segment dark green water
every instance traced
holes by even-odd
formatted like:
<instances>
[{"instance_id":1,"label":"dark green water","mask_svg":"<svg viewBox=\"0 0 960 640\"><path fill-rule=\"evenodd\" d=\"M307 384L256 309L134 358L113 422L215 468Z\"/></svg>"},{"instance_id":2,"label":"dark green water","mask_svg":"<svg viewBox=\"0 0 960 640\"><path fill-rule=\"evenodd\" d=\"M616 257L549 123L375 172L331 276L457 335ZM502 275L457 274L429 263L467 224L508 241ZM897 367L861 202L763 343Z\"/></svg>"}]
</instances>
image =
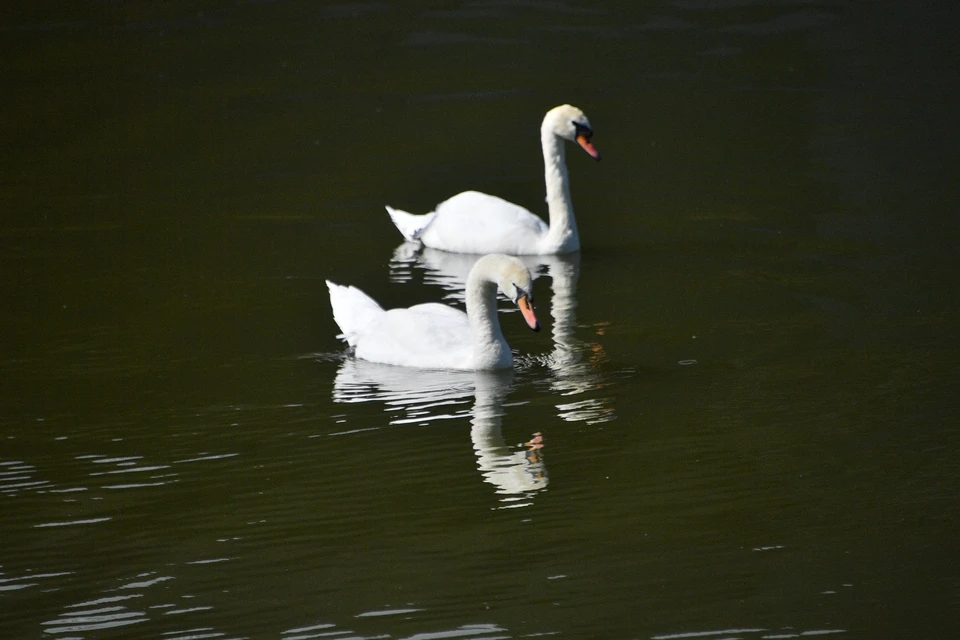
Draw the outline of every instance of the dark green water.
<instances>
[{"instance_id":1,"label":"dark green water","mask_svg":"<svg viewBox=\"0 0 960 640\"><path fill-rule=\"evenodd\" d=\"M960 635L960 430L960 296L958 292L958 55L951 2L676 1L669 3L476 2L454 3L167 2L21 3L0 13L0 638L516 638L546 635L570 638L948 638ZM389 307L444 298L442 255L404 255L383 204L421 212L462 189L484 189L545 214L538 125L545 110L567 101L590 115L603 163L571 150L568 160L583 252L544 264L535 288L545 332L530 334L514 313L500 316L519 361L514 372L494 375L402 372L349 360L336 339L323 279L358 285ZM544 447L523 446L538 431Z\"/></svg>"}]
</instances>

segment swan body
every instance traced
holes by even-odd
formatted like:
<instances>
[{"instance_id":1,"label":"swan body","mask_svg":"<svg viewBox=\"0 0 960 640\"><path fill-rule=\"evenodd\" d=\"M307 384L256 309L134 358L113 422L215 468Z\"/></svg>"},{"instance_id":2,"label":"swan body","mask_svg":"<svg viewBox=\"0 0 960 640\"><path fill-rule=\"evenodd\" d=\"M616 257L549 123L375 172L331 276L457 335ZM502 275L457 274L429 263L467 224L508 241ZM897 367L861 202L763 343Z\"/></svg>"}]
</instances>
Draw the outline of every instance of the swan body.
<instances>
[{"instance_id":1,"label":"swan body","mask_svg":"<svg viewBox=\"0 0 960 640\"><path fill-rule=\"evenodd\" d=\"M600 160L600 155L591 142L593 132L588 119L581 110L570 105L561 105L547 112L541 126L541 141L544 159L546 194L549 216L549 225L527 209L494 196L474 191L462 192L439 204L432 213L417 215L387 206L387 213L407 241L419 242L428 247L458 253L505 253L515 255L546 255L576 251L581 247L572 204L565 158L564 140L576 142L595 159Z\"/></svg>"},{"instance_id":2,"label":"swan body","mask_svg":"<svg viewBox=\"0 0 960 640\"><path fill-rule=\"evenodd\" d=\"M425 303L406 308L386 310L366 294L355 287L338 285L327 280L334 319L342 333L339 337L353 347L357 358L388 364L426 368L482 370L512 368L513 356L501 331L496 308L496 298L498 289L519 307L528 326L535 331L540 330L532 302L532 276L518 258L500 254L495 254L482 257L471 270L467 280L466 295L466 313L439 303Z\"/></svg>"}]
</instances>

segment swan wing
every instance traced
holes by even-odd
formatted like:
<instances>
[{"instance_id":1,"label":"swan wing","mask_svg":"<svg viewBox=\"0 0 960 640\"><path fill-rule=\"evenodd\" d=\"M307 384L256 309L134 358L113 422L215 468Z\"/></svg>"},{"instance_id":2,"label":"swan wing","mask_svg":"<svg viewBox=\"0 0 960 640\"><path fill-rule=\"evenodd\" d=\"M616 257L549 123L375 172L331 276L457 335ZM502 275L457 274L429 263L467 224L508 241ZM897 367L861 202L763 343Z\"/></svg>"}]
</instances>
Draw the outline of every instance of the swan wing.
<instances>
[{"instance_id":1,"label":"swan wing","mask_svg":"<svg viewBox=\"0 0 960 640\"><path fill-rule=\"evenodd\" d=\"M433 212L421 215L412 214L402 210L396 209L387 205L385 207L392 221L407 241L416 241L423 232L430 224L437 215Z\"/></svg>"},{"instance_id":2,"label":"swan wing","mask_svg":"<svg viewBox=\"0 0 960 640\"><path fill-rule=\"evenodd\" d=\"M357 346L356 357L381 363L426 368L471 368L472 358L472 343L468 318L464 312L438 303L427 303L404 309L392 309L385 312L367 327Z\"/></svg>"},{"instance_id":3,"label":"swan wing","mask_svg":"<svg viewBox=\"0 0 960 640\"><path fill-rule=\"evenodd\" d=\"M356 287L339 285L327 280L334 320L340 329L342 333L337 337L344 340L351 346L356 346L359 338L370 324L385 313L382 307L368 295Z\"/></svg>"},{"instance_id":4,"label":"swan wing","mask_svg":"<svg viewBox=\"0 0 960 640\"><path fill-rule=\"evenodd\" d=\"M462 253L504 253L518 255L539 253L541 240L548 234L549 227L543 220L526 209L495 196L468 190L441 203L436 207L435 216L430 224L423 229L418 238L427 247Z\"/></svg>"}]
</instances>

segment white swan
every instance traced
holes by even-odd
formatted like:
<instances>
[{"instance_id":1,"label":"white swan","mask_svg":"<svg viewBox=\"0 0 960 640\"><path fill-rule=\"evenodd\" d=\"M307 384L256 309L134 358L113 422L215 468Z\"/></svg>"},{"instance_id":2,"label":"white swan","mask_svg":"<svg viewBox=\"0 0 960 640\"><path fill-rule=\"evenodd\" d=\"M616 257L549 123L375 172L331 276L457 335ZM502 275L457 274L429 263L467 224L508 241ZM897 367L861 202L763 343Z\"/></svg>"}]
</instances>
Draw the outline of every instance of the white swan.
<instances>
[{"instance_id":1,"label":"white swan","mask_svg":"<svg viewBox=\"0 0 960 640\"><path fill-rule=\"evenodd\" d=\"M409 308L385 310L375 301L357 288L338 285L327 280L334 319L342 332L339 337L355 348L356 358L389 364L427 368L483 370L509 368L513 363L511 351L502 333L497 315L496 298L498 289L517 305L530 328L539 332L539 324L533 306L531 273L518 258L494 253L481 258L470 271L466 288L466 313L439 303L420 304Z\"/></svg>"},{"instance_id":2,"label":"white swan","mask_svg":"<svg viewBox=\"0 0 960 640\"><path fill-rule=\"evenodd\" d=\"M570 105L561 105L547 112L540 127L545 169L546 197L549 215L549 226L540 218L526 209L497 197L474 191L463 192L439 204L432 213L416 215L386 206L387 211L396 226L407 240L420 242L427 247L460 253L505 253L513 255L545 255L576 251L581 247L571 199L566 165L564 140L575 141L594 158L600 160L600 155L591 142L593 132L588 119L581 110Z\"/></svg>"},{"instance_id":3,"label":"white swan","mask_svg":"<svg viewBox=\"0 0 960 640\"><path fill-rule=\"evenodd\" d=\"M550 387L565 399L557 406L558 416L567 421L586 421L592 425L617 419L612 397L601 391L610 385L602 370L606 358L601 338L604 323L578 324L576 316L577 301L576 292L580 269L580 252L566 254L517 257L527 266L534 278L549 276L553 347L552 352L525 356L526 363L536 362L550 369ZM463 301L466 278L479 256L453 253L421 247L405 241L395 251L389 265L391 282L408 282L415 279L414 272L421 271L423 284L438 285L445 291L444 299ZM577 334L588 328L594 335L582 341Z\"/></svg>"}]
</instances>

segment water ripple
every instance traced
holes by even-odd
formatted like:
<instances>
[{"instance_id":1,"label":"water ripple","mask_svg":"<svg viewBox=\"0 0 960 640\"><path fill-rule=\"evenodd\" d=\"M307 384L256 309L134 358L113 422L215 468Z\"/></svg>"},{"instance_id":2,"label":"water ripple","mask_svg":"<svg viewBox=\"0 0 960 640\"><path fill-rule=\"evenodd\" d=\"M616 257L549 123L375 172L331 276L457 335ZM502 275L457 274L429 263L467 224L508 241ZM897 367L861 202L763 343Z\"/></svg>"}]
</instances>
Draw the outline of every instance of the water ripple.
<instances>
[{"instance_id":1,"label":"water ripple","mask_svg":"<svg viewBox=\"0 0 960 640\"><path fill-rule=\"evenodd\" d=\"M773 632L762 628L735 628L722 630L708 631L682 632L652 636L650 640L686 640L698 638L705 638L711 640L726 640L747 635L764 634L759 636L763 640L767 640L808 637L846 633L844 629L819 629L800 631L788 628Z\"/></svg>"},{"instance_id":2,"label":"water ripple","mask_svg":"<svg viewBox=\"0 0 960 640\"><path fill-rule=\"evenodd\" d=\"M222 632L217 632L208 627L163 633L164 637L173 640L204 640L212 638L223 638L226 634Z\"/></svg>"},{"instance_id":3,"label":"water ripple","mask_svg":"<svg viewBox=\"0 0 960 640\"><path fill-rule=\"evenodd\" d=\"M239 455L238 453L212 454L201 453L198 457L189 458L187 459L174 461L174 464L180 464L213 460L219 460L234 457Z\"/></svg>"},{"instance_id":4,"label":"water ripple","mask_svg":"<svg viewBox=\"0 0 960 640\"><path fill-rule=\"evenodd\" d=\"M313 625L288 630L282 632L282 640L310 640L318 638L336 637L340 640L378 640L391 638L391 634L384 634L372 636L350 635L343 634L353 634L353 631L343 630L335 630L337 625L326 623Z\"/></svg>"},{"instance_id":5,"label":"water ripple","mask_svg":"<svg viewBox=\"0 0 960 640\"><path fill-rule=\"evenodd\" d=\"M160 576L147 580L128 583L120 586L119 589L139 589L149 587L159 583L175 579L174 576ZM152 571L151 573L140 574L138 577L144 577L154 575Z\"/></svg>"},{"instance_id":6,"label":"water ripple","mask_svg":"<svg viewBox=\"0 0 960 640\"><path fill-rule=\"evenodd\" d=\"M471 426L470 436L479 469L485 481L495 486L504 507L528 506L534 494L547 486L548 478L542 451L542 438L538 432L530 442L518 449L507 444L504 440L501 428L505 411L504 400L513 388L513 372L446 371L413 369L350 359L341 364L333 383L333 400L338 403L381 402L393 416L388 420L388 425L427 424L440 420L469 419ZM464 407L452 412L450 407Z\"/></svg>"},{"instance_id":7,"label":"water ripple","mask_svg":"<svg viewBox=\"0 0 960 640\"><path fill-rule=\"evenodd\" d=\"M149 619L143 611L132 611L123 606L115 606L65 613L53 620L41 622L45 633L52 634L93 631L127 626L144 622Z\"/></svg>"},{"instance_id":8,"label":"water ripple","mask_svg":"<svg viewBox=\"0 0 960 640\"><path fill-rule=\"evenodd\" d=\"M0 493L9 494L16 494L24 490L36 490L54 486L49 481L35 478L36 467L23 461L17 460L0 462Z\"/></svg>"},{"instance_id":9,"label":"water ripple","mask_svg":"<svg viewBox=\"0 0 960 640\"><path fill-rule=\"evenodd\" d=\"M536 280L545 275L550 278L553 350L544 355L524 355L516 358L516 368L521 372L547 369L548 388L565 396L590 392L608 385L599 374L599 368L606 360L606 354L600 341L609 323L599 322L581 327L576 322L576 291L580 268L579 254L556 256L519 256ZM462 304L467 276L479 256L466 254L455 254L422 247L405 241L396 248L389 264L391 281L408 282L421 273L424 284L440 286L445 300ZM557 404L558 416L565 421L606 422L616 418L611 396ZM589 341L579 340L577 332L587 328L594 334ZM515 312L512 305L502 311Z\"/></svg>"},{"instance_id":10,"label":"water ripple","mask_svg":"<svg viewBox=\"0 0 960 640\"><path fill-rule=\"evenodd\" d=\"M56 522L52 522L34 525L35 528L59 527L98 523L112 520L112 517L100 517L98 518L79 519L77 520Z\"/></svg>"},{"instance_id":11,"label":"water ripple","mask_svg":"<svg viewBox=\"0 0 960 640\"><path fill-rule=\"evenodd\" d=\"M461 626L451 630L437 632L419 633L400 639L403 640L440 640L450 638L474 637L485 636L488 640L492 640L510 637L502 635L507 630L495 624L470 624ZM492 636L489 634L499 634Z\"/></svg>"},{"instance_id":12,"label":"water ripple","mask_svg":"<svg viewBox=\"0 0 960 640\"><path fill-rule=\"evenodd\" d=\"M22 576L9 578L0 578L0 592L7 591L15 591L40 584L37 580L56 577L60 577L68 575L72 575L72 572L53 572L51 573L37 573L39 574L28 573Z\"/></svg>"},{"instance_id":13,"label":"water ripple","mask_svg":"<svg viewBox=\"0 0 960 640\"><path fill-rule=\"evenodd\" d=\"M283 637L289 634L296 634L296 638L303 638L318 637L315 635L311 635L309 636L301 635L307 632L330 629L336 626L332 624L319 624L315 625L287 630L282 632Z\"/></svg>"},{"instance_id":14,"label":"water ripple","mask_svg":"<svg viewBox=\"0 0 960 640\"><path fill-rule=\"evenodd\" d=\"M423 611L423 609L417 608L404 608L402 609L387 609L371 611L358 614L354 617L360 618L367 617L379 617L386 616L401 615Z\"/></svg>"}]
</instances>

